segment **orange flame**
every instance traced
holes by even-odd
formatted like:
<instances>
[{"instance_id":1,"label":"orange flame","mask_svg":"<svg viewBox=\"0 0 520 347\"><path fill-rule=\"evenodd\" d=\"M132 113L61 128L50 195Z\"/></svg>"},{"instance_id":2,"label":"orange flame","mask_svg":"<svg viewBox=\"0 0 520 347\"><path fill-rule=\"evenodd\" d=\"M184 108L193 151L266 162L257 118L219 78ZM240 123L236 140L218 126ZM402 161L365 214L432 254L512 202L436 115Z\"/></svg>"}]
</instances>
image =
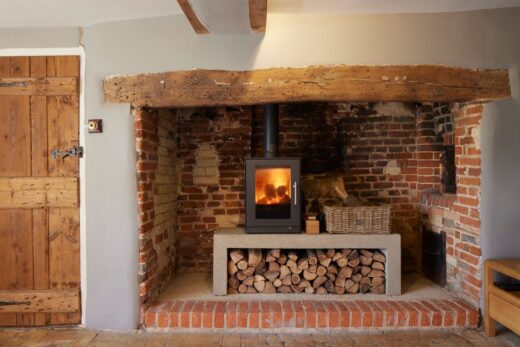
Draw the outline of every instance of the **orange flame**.
<instances>
[{"instance_id":1,"label":"orange flame","mask_svg":"<svg viewBox=\"0 0 520 347\"><path fill-rule=\"evenodd\" d=\"M267 204L289 204L291 197L291 172L290 168L262 168L256 169L255 178L255 198L256 204L266 205Z\"/></svg>"}]
</instances>

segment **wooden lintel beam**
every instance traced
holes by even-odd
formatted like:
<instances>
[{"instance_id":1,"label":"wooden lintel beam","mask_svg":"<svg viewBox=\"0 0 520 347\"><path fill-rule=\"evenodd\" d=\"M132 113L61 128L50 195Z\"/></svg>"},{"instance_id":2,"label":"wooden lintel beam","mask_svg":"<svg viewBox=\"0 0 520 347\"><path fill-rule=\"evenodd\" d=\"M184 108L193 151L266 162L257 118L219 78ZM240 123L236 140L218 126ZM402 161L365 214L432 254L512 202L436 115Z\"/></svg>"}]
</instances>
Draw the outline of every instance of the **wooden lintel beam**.
<instances>
[{"instance_id":1,"label":"wooden lintel beam","mask_svg":"<svg viewBox=\"0 0 520 347\"><path fill-rule=\"evenodd\" d=\"M471 69L433 65L373 66L355 66L335 65L333 66L315 66L299 68L275 68L247 71L197 70L109 77L104 81L105 101L111 103L130 103L136 106L163 107L180 107L257 104L284 102L325 101L335 102L354 101L450 102L488 101L510 97L509 75L507 70L495 69Z\"/></svg>"},{"instance_id":2,"label":"wooden lintel beam","mask_svg":"<svg viewBox=\"0 0 520 347\"><path fill-rule=\"evenodd\" d=\"M249 0L249 13L250 25L253 32L265 32L266 30L267 5L267 0Z\"/></svg>"},{"instance_id":3,"label":"wooden lintel beam","mask_svg":"<svg viewBox=\"0 0 520 347\"><path fill-rule=\"evenodd\" d=\"M208 34L209 32L208 28L205 26L197 15L192 5L189 0L177 0L178 3L192 27L197 34Z\"/></svg>"},{"instance_id":4,"label":"wooden lintel beam","mask_svg":"<svg viewBox=\"0 0 520 347\"><path fill-rule=\"evenodd\" d=\"M74 77L49 77L35 78L26 77L22 78L0 78L0 96L22 96L26 95L39 96L59 96L78 95L78 79Z\"/></svg>"}]
</instances>

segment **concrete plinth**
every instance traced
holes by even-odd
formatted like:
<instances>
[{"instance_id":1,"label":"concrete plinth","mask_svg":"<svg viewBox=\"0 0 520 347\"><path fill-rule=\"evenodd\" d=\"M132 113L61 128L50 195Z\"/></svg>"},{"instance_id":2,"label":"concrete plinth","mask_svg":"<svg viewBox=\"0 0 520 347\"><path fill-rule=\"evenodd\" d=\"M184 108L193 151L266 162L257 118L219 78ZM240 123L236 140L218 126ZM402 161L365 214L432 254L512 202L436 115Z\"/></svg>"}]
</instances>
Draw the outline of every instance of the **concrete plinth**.
<instances>
[{"instance_id":1,"label":"concrete plinth","mask_svg":"<svg viewBox=\"0 0 520 347\"><path fill-rule=\"evenodd\" d=\"M222 229L215 232L214 239L213 270L213 295L227 295L227 272L228 250L239 248L253 248L270 249L274 248L289 249L325 249L332 248L336 249L349 248L379 249L386 255L385 271L386 275L386 295L401 295L401 246L399 234L335 234L323 233L316 235L304 234L246 234L243 228L233 228L231 229Z\"/></svg>"}]
</instances>

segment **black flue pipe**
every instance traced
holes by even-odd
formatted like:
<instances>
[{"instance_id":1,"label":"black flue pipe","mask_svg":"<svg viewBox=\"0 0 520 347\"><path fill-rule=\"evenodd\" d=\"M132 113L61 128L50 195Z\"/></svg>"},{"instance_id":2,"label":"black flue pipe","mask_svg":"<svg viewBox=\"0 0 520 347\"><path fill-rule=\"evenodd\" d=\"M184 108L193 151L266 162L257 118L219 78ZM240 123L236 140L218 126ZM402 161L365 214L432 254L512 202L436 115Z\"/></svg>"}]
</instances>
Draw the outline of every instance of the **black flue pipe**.
<instances>
[{"instance_id":1,"label":"black flue pipe","mask_svg":"<svg viewBox=\"0 0 520 347\"><path fill-rule=\"evenodd\" d=\"M279 140L279 104L268 104L264 106L264 157L269 158L276 157L278 156Z\"/></svg>"}]
</instances>

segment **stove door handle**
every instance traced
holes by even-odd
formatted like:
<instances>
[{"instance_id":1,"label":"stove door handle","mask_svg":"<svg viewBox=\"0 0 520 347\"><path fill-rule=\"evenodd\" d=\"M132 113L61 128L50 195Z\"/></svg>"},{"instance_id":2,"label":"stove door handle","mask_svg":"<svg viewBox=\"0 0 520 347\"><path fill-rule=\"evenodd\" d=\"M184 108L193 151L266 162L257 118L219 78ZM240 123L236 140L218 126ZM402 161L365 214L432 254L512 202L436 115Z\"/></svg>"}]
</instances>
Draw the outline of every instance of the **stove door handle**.
<instances>
[{"instance_id":1,"label":"stove door handle","mask_svg":"<svg viewBox=\"0 0 520 347\"><path fill-rule=\"evenodd\" d=\"M294 205L297 206L297 184L296 180L293 184L294 192Z\"/></svg>"}]
</instances>

